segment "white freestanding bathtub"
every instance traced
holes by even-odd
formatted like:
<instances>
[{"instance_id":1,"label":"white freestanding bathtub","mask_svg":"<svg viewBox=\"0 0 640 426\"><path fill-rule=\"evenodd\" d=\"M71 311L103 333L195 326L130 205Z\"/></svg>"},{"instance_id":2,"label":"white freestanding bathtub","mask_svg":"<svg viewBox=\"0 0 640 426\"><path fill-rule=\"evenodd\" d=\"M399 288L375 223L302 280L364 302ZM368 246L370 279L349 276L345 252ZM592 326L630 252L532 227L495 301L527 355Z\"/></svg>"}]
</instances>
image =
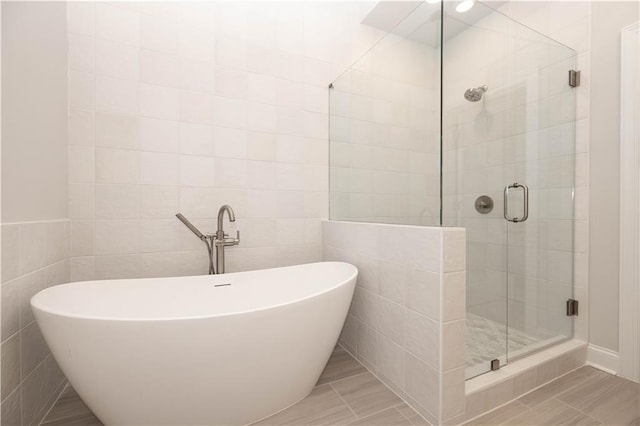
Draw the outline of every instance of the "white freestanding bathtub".
<instances>
[{"instance_id":1,"label":"white freestanding bathtub","mask_svg":"<svg viewBox=\"0 0 640 426\"><path fill-rule=\"evenodd\" d=\"M35 295L30 301L39 326L55 358L72 385L95 414L107 425L229 425L246 424L270 415L307 396L317 381L336 343L351 302L358 270L348 263L323 262L282 268L210 276L77 282L48 288Z\"/></svg>"}]
</instances>

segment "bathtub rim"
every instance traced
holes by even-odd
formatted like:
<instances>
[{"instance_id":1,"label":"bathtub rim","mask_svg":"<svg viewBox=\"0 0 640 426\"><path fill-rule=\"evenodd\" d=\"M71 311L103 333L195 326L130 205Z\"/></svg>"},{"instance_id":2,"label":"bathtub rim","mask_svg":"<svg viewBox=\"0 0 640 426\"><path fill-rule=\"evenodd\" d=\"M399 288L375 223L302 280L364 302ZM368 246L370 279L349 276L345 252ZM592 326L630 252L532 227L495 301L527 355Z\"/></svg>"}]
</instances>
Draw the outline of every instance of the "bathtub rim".
<instances>
[{"instance_id":1,"label":"bathtub rim","mask_svg":"<svg viewBox=\"0 0 640 426\"><path fill-rule=\"evenodd\" d=\"M117 279L80 281L56 285L40 291L32 296L29 303L37 318L37 311L47 314L72 319L78 319L96 321L127 322L170 322L200 320L235 316L261 312L280 308L285 306L303 302L307 300L327 294L338 289L353 280L355 289L355 284L359 271L356 266L348 262L330 261L320 261L279 267L233 272L233 274L249 273L279 269L286 269L319 264L339 264L351 269L348 276L334 285L317 292L312 293L299 298L250 310L240 310L232 312L173 317L141 317L137 318L127 317L84 315L77 314L50 308L37 300L40 294L62 287L67 287L92 283L107 283L117 281L142 280L173 279L201 277L205 277L209 275L200 275L169 277Z\"/></svg>"}]
</instances>

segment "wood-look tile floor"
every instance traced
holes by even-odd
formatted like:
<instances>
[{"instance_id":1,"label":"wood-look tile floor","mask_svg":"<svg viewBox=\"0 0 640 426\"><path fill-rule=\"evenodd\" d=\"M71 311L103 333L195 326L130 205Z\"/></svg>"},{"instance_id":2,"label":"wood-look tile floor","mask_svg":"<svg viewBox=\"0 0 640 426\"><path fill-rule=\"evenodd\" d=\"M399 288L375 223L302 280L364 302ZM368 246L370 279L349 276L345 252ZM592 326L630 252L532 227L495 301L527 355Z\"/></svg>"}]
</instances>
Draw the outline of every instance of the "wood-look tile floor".
<instances>
[{"instance_id":1,"label":"wood-look tile floor","mask_svg":"<svg viewBox=\"0 0 640 426\"><path fill-rule=\"evenodd\" d=\"M338 346L334 351L316 386L308 397L289 408L254 424L259 425L352 425L407 426L428 425L427 422L370 373L343 349ZM102 425L71 387L67 387L42 423L42 426L98 426Z\"/></svg>"},{"instance_id":2,"label":"wood-look tile floor","mask_svg":"<svg viewBox=\"0 0 640 426\"><path fill-rule=\"evenodd\" d=\"M640 426L640 384L608 374L588 366L584 366L508 404L467 423L464 425L629 425Z\"/></svg>"},{"instance_id":3,"label":"wood-look tile floor","mask_svg":"<svg viewBox=\"0 0 640 426\"><path fill-rule=\"evenodd\" d=\"M627 425L640 426L640 384L635 383L585 366L558 379L506 405L469 422L464 425ZM308 397L291 407L257 423L254 425L338 425L393 426L428 425L428 423L378 380L344 350L338 347L332 355L315 388ZM101 426L102 424L82 401L72 388L68 387L48 414L41 426Z\"/></svg>"}]
</instances>

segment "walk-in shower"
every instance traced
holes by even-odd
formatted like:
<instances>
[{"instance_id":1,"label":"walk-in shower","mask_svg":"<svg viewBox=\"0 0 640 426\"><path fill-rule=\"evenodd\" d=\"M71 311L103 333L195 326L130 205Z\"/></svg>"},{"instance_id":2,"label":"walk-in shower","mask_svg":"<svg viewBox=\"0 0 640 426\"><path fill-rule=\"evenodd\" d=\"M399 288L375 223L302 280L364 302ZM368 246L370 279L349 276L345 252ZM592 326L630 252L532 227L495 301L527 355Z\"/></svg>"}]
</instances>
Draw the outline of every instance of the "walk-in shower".
<instances>
[{"instance_id":1,"label":"walk-in shower","mask_svg":"<svg viewBox=\"0 0 640 426\"><path fill-rule=\"evenodd\" d=\"M573 323L566 306L573 305L574 150L575 142L575 92L566 75L575 68L575 51L507 17L499 11L477 2L469 12L459 14L452 3L419 2L403 21L387 28L379 20L371 24L389 33L333 82L330 95L330 219L414 225L455 226L466 228L466 375L467 379L503 366L515 359L573 337Z\"/></svg>"}]
</instances>

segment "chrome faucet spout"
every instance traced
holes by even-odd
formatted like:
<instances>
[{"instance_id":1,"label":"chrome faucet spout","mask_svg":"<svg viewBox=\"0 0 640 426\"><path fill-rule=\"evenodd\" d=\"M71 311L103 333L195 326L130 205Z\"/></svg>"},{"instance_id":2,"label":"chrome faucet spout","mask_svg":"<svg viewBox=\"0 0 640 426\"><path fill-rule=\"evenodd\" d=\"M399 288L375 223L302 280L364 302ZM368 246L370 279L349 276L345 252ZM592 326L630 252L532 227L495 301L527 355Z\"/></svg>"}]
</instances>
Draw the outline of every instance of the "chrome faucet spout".
<instances>
[{"instance_id":1,"label":"chrome faucet spout","mask_svg":"<svg viewBox=\"0 0 640 426\"><path fill-rule=\"evenodd\" d=\"M238 245L240 241L240 235L238 230L237 233L236 238L230 237L224 232L223 225L224 214L226 210L230 222L235 222L235 214L233 210L230 206L225 204L219 210L217 218L217 224L218 228L215 235L215 240L214 244L216 253L216 270L218 274L225 273L225 247L229 246Z\"/></svg>"},{"instance_id":2,"label":"chrome faucet spout","mask_svg":"<svg viewBox=\"0 0 640 426\"><path fill-rule=\"evenodd\" d=\"M225 211L227 212L230 222L235 222L235 214L233 210L230 205L224 204L219 210L217 218L217 225L216 238L220 240L225 238L223 227L223 220Z\"/></svg>"}]
</instances>

